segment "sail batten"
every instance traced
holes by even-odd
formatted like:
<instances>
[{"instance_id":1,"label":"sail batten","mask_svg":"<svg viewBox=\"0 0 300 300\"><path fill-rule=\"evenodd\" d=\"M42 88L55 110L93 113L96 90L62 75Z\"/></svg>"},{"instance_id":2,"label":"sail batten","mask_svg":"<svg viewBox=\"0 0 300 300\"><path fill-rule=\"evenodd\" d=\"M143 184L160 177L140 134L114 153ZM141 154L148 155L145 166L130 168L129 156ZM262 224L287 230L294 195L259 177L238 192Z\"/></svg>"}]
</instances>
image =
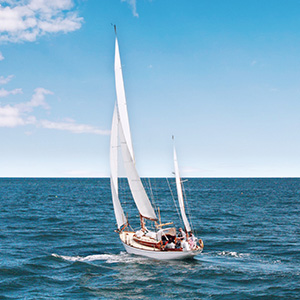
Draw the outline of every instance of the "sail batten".
<instances>
[{"instance_id":1,"label":"sail batten","mask_svg":"<svg viewBox=\"0 0 300 300\"><path fill-rule=\"evenodd\" d=\"M191 231L191 228L188 220L186 214L185 210L183 194L182 189L182 185L181 187L182 182L180 177L178 164L176 150L174 144L174 151L173 149L174 159L175 174L177 191L179 205L182 218L186 231Z\"/></svg>"}]
</instances>

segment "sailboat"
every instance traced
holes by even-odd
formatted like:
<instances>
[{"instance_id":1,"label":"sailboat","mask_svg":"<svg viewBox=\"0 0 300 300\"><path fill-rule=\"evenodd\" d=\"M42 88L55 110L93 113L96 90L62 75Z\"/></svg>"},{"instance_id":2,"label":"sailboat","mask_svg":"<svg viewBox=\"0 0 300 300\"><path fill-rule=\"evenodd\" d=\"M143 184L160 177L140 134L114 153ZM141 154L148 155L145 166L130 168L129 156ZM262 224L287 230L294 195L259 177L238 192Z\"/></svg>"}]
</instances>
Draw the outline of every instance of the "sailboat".
<instances>
[{"instance_id":1,"label":"sailboat","mask_svg":"<svg viewBox=\"0 0 300 300\"><path fill-rule=\"evenodd\" d=\"M147 257L160 260L184 259L193 257L201 253L204 247L201 239L198 240L192 233L191 227L186 214L183 194L182 189L182 181L180 177L175 146L174 147L174 162L177 192L180 210L185 230L181 230L181 237L177 236L175 227L172 227L173 222L162 224L157 216L150 200L149 199L135 165L135 160L129 123L120 55L116 29L114 25L115 33L115 59L114 63L116 94L117 98L114 109L111 132L110 149L110 161L111 175L110 177L112 200L118 229L116 230L123 245L128 253ZM119 196L119 180L118 176L119 160L122 160L122 164L125 171L129 187L134 201L139 212L140 224L141 228L135 231L130 226L121 204ZM155 230L149 230L146 226L146 220L154 225ZM119 159L119 150L121 153L121 159Z\"/></svg>"}]
</instances>

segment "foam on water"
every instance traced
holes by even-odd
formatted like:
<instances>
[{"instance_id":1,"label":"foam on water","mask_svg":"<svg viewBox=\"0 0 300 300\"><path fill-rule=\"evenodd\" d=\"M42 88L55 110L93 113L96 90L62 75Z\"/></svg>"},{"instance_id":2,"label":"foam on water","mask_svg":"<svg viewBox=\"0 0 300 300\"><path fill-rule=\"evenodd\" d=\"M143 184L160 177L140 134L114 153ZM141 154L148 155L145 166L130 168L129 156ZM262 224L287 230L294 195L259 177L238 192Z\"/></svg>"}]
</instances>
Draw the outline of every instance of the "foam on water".
<instances>
[{"instance_id":1,"label":"foam on water","mask_svg":"<svg viewBox=\"0 0 300 300\"><path fill-rule=\"evenodd\" d=\"M238 258L243 258L248 257L251 255L248 253L240 253L233 251L222 251L217 253L218 256L224 256Z\"/></svg>"},{"instance_id":2,"label":"foam on water","mask_svg":"<svg viewBox=\"0 0 300 300\"><path fill-rule=\"evenodd\" d=\"M54 257L73 262L86 262L101 261L105 261L108 263L126 263L139 262L145 260L147 258L130 255L125 252L120 252L120 254L103 254L89 255L84 257L78 256L67 256L55 254L56 253L50 254Z\"/></svg>"}]
</instances>

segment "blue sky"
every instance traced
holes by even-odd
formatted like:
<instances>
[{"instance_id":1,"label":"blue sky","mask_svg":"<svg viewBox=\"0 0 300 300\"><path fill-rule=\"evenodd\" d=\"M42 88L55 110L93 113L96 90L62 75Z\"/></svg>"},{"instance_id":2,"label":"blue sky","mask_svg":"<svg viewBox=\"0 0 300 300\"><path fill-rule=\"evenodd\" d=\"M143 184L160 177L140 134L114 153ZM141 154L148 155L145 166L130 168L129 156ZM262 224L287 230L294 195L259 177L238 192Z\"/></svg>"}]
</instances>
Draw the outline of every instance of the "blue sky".
<instances>
[{"instance_id":1,"label":"blue sky","mask_svg":"<svg viewBox=\"0 0 300 300\"><path fill-rule=\"evenodd\" d=\"M171 176L173 169L171 136L175 135L179 165L183 176L212 177L300 177L300 117L300 1L232 1L125 0L55 0L51 1L41 0L0 0L0 165L0 177L96 177L109 176L109 135L115 96L113 65L114 59L114 34L111 22L117 25L130 122L138 170L141 176Z\"/></svg>"}]
</instances>

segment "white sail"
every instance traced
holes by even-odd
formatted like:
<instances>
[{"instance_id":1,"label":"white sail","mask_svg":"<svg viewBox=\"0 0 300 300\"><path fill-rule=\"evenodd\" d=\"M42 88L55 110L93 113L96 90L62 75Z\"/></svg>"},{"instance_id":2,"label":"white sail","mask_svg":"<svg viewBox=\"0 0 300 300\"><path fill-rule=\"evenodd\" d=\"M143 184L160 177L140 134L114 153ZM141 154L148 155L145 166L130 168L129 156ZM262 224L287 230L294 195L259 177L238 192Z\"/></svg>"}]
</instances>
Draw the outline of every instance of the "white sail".
<instances>
[{"instance_id":1,"label":"white sail","mask_svg":"<svg viewBox=\"0 0 300 300\"><path fill-rule=\"evenodd\" d=\"M115 63L114 67L115 69L115 82L117 98L118 109L119 115L127 145L131 156L133 160L135 162L131 135L128 116L126 99L123 79L122 68L120 57L118 42L117 37L116 35L115 44Z\"/></svg>"},{"instance_id":2,"label":"white sail","mask_svg":"<svg viewBox=\"0 0 300 300\"><path fill-rule=\"evenodd\" d=\"M191 231L190 225L185 212L184 200L182 190L181 181L180 177L178 164L176 152L175 148L175 144L174 147L174 163L175 171L176 183L178 198L180 210L184 225L187 232Z\"/></svg>"},{"instance_id":3,"label":"white sail","mask_svg":"<svg viewBox=\"0 0 300 300\"><path fill-rule=\"evenodd\" d=\"M110 149L110 164L111 174L110 178L111 188L112 197L114 210L117 223L119 229L126 223L126 219L119 199L118 192L118 136L118 115L117 108L115 105L113 116L112 126L111 130Z\"/></svg>"},{"instance_id":4,"label":"white sail","mask_svg":"<svg viewBox=\"0 0 300 300\"><path fill-rule=\"evenodd\" d=\"M140 214L145 218L153 220L157 220L156 214L146 193L140 178L135 167L135 165L128 146L126 140L122 126L121 121L119 124L119 134L121 145L123 162L130 189L134 200L138 209Z\"/></svg>"}]
</instances>

